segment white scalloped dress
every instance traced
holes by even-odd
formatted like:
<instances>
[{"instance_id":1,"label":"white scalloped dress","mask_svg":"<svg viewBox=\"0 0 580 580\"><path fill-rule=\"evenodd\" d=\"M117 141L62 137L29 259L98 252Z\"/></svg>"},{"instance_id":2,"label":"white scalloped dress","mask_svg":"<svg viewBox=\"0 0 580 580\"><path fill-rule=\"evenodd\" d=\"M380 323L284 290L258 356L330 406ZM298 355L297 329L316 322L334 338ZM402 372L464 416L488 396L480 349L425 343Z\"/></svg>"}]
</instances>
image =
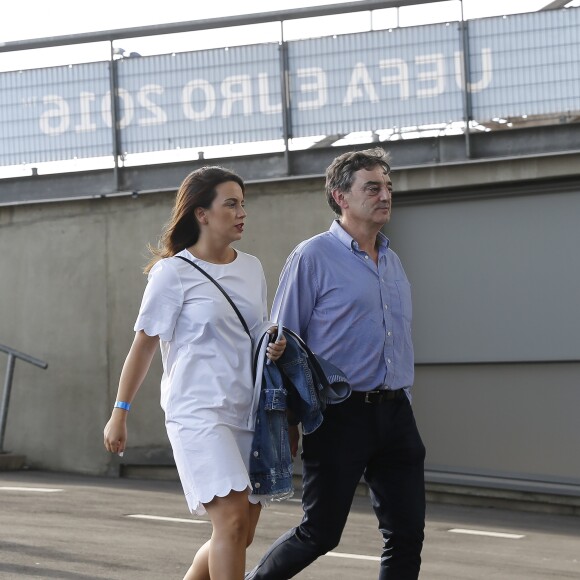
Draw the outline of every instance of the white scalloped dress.
<instances>
[{"instance_id":1,"label":"white scalloped dress","mask_svg":"<svg viewBox=\"0 0 580 580\"><path fill-rule=\"evenodd\" d=\"M207 512L203 506L216 496L224 497L232 490L252 490L248 473L253 431L250 419L253 401L253 387L251 365L251 342L234 310L214 284L188 263L174 257L161 260L151 269L135 328L151 336L159 335L163 367L161 386L161 405L165 412L167 432L189 509L194 514L201 515ZM228 264L214 264L199 260L185 250L178 254L195 262L219 282L240 310L251 330L260 326L267 318L266 284L261 263L254 256L238 251L235 260ZM257 503L258 499L250 496L249 501Z\"/></svg>"}]
</instances>

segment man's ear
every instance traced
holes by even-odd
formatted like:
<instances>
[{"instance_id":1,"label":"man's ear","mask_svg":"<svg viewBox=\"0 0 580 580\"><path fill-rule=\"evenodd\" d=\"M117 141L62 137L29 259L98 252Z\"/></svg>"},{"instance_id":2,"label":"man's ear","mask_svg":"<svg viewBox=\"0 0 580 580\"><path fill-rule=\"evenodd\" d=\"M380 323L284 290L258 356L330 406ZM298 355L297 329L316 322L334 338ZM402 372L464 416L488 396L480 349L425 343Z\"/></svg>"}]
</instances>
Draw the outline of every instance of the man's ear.
<instances>
[{"instance_id":1,"label":"man's ear","mask_svg":"<svg viewBox=\"0 0 580 580\"><path fill-rule=\"evenodd\" d=\"M337 205L342 209L348 208L349 206L344 194L345 193L340 190L336 189L332 191L332 196Z\"/></svg>"}]
</instances>

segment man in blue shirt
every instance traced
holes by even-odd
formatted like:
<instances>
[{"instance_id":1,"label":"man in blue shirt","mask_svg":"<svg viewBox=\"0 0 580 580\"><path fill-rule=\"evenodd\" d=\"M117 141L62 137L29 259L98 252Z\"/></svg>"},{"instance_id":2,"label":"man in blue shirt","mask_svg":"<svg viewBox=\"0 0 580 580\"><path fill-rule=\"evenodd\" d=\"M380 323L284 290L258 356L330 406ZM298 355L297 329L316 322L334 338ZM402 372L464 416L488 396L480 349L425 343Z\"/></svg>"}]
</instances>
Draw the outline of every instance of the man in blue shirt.
<instances>
[{"instance_id":1,"label":"man in blue shirt","mask_svg":"<svg viewBox=\"0 0 580 580\"><path fill-rule=\"evenodd\" d=\"M316 559L338 545L358 483L362 476L368 485L384 543L378 580L416 580L419 575L425 515L424 464L425 450L415 422L410 402L414 373L414 359L411 332L412 311L410 286L398 256L389 248L389 241L380 231L391 217L392 186L388 156L381 148L345 153L334 160L326 171L326 199L338 218L327 231L299 244L287 259L273 304L272 317L300 335L314 352L333 363L345 373L353 390L351 397L344 402L326 407L322 426L303 438L303 520L274 543L253 571L245 579L280 580L292 578ZM296 448L298 438L297 426L290 426L290 435Z\"/></svg>"}]
</instances>

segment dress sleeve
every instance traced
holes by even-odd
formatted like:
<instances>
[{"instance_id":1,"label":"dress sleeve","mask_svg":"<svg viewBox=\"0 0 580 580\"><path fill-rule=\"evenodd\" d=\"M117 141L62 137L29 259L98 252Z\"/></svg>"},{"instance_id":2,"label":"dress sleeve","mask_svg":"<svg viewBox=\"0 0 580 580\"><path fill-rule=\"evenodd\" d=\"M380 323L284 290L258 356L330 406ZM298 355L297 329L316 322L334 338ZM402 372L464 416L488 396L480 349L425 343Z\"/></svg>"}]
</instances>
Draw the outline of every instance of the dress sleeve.
<instances>
[{"instance_id":1,"label":"dress sleeve","mask_svg":"<svg viewBox=\"0 0 580 580\"><path fill-rule=\"evenodd\" d=\"M167 260L161 260L155 264L149 273L147 285L143 297L139 313L134 327L135 331L143 330L148 336L159 336L161 340L170 341L173 337L176 321L182 309L184 298L183 289L180 278L175 268L170 265Z\"/></svg>"}]
</instances>

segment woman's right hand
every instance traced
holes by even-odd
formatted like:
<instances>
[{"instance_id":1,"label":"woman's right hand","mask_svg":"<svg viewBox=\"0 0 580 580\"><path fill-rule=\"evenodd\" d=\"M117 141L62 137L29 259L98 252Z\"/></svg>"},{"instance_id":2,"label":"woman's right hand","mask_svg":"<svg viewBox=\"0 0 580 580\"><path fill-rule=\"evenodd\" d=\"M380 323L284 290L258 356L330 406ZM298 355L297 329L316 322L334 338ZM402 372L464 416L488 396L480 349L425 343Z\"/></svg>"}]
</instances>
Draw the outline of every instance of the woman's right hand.
<instances>
[{"instance_id":1,"label":"woman's right hand","mask_svg":"<svg viewBox=\"0 0 580 580\"><path fill-rule=\"evenodd\" d=\"M122 369L116 400L131 403L140 387L147 373L159 342L159 336L149 336L142 330L138 330L136 334ZM111 416L104 429L104 445L107 451L121 455L125 450L127 438L127 432L126 423L128 411L122 408L114 407Z\"/></svg>"},{"instance_id":2,"label":"woman's right hand","mask_svg":"<svg viewBox=\"0 0 580 580\"><path fill-rule=\"evenodd\" d=\"M108 452L120 454L121 456L125 449L127 439L126 416L126 411L119 409L115 409L112 414L110 419L104 429L104 445Z\"/></svg>"}]
</instances>

